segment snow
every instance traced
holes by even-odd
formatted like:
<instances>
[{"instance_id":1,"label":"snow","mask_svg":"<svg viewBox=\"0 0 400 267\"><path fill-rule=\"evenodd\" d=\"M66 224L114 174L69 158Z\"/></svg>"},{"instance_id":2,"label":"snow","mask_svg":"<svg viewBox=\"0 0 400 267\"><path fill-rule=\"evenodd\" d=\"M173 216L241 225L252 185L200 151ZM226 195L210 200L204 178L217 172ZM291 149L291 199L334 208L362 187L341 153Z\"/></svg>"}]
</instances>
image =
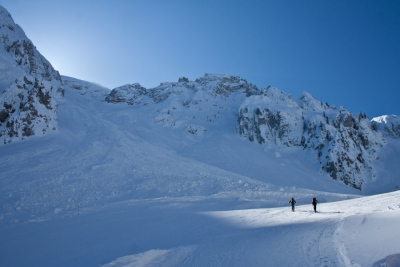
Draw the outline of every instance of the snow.
<instances>
[{"instance_id":1,"label":"snow","mask_svg":"<svg viewBox=\"0 0 400 267\"><path fill-rule=\"evenodd\" d=\"M377 117L376 117L371 120L379 123L384 123L386 124L391 122L392 121L397 121L399 120L398 116L394 115L385 115Z\"/></svg>"},{"instance_id":2,"label":"snow","mask_svg":"<svg viewBox=\"0 0 400 267\"><path fill-rule=\"evenodd\" d=\"M224 200L209 197L201 199L186 197L176 199L166 198L138 201L134 200L93 209L82 210L80 214L39 222L2 226L0 233L2 237L0 244L2 260L5 266L184 266L359 266L369 266L389 255L399 253L399 234L396 228L400 214L399 191L382 195L335 202L320 203L316 214L312 211L311 204L298 205L295 212L291 212L290 207L229 210L222 207Z\"/></svg>"},{"instance_id":3,"label":"snow","mask_svg":"<svg viewBox=\"0 0 400 267\"><path fill-rule=\"evenodd\" d=\"M394 115L382 115L384 116L377 117L372 119L372 122L374 122L378 129L379 129L384 132L389 136L396 139L400 139L400 116Z\"/></svg>"},{"instance_id":4,"label":"snow","mask_svg":"<svg viewBox=\"0 0 400 267\"><path fill-rule=\"evenodd\" d=\"M50 136L38 137L4 146L0 151L1 184L0 193L0 253L1 265L10 266L291 266L368 266L390 255L399 253L399 234L395 227L400 215L400 191L374 196L361 196L360 192L320 174L308 159L299 157L296 150L265 151L260 145L244 142L236 133L224 130L233 127L224 121L201 123L206 129L200 136L155 123L149 124L158 112L152 108L108 103L98 101L104 89L76 80L70 80L71 88L66 90L65 97L59 104L59 132ZM310 203L313 196L319 199L318 213L314 214ZM296 212L291 212L288 202L291 196L297 200ZM230 116L228 111L220 116Z\"/></svg>"},{"instance_id":5,"label":"snow","mask_svg":"<svg viewBox=\"0 0 400 267\"><path fill-rule=\"evenodd\" d=\"M303 130L301 117L307 117L310 126L329 120L320 132L310 131L310 148L315 149L313 135L334 130L332 121L355 123L351 114L343 108L339 110L317 100L306 92L297 100L276 88L259 89L240 77L225 75L207 74L193 82L183 77L177 82L162 83L157 88L147 89L137 84L125 85L111 91L97 84L59 75L37 51L28 45L31 57L22 68L16 65L20 53L0 51L0 96L10 102L15 91L26 92L23 87L39 78L51 96L52 112L32 100L41 115L35 118L38 123L52 119L52 134L37 134L23 140L16 135L0 148L0 266L367 266L393 263L399 260L400 234L397 227L400 216L400 191L393 191L400 180L398 158L400 149L398 120L394 115L373 120L376 127L385 131L386 140L379 131L374 133L361 115L357 127L364 128L373 151L361 150L372 163L374 155L382 161L373 160L373 176L364 183L369 190L359 191L333 179L317 165L315 159L300 146L282 146L273 142L267 146L249 141L238 133L238 115L242 109L251 117L258 108L281 112L281 118L289 127L294 141ZM5 42L16 40L30 44L22 30L14 23L6 10L0 7L0 26ZM314 196L319 200L318 213L313 213L310 201ZM292 212L288 201L292 196L297 202L296 211ZM344 152L339 138L336 152ZM289 144L292 140L284 135L281 141ZM354 158L354 147L347 152ZM15 100L15 111L21 105ZM382 191L386 194L371 195Z\"/></svg>"}]
</instances>

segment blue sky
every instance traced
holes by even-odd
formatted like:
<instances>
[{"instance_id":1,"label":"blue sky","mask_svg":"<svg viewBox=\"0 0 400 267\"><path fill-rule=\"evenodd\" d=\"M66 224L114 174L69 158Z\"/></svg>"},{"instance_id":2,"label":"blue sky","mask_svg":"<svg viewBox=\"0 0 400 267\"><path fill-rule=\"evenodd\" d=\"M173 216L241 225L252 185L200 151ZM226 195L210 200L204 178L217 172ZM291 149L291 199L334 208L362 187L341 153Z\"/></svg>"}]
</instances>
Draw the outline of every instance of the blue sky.
<instances>
[{"instance_id":1,"label":"blue sky","mask_svg":"<svg viewBox=\"0 0 400 267\"><path fill-rule=\"evenodd\" d=\"M352 112L365 112L370 118L381 115L392 114L400 115L400 1L346 1L338 0L314 1L302 0L295 1L283 0L269 1L205 0L197 1L180 0L159 1L147 0L0 0L0 4L10 12L16 23L20 25L39 50L61 74L98 83L111 89L129 83L137 82L148 88L154 87L164 81L176 81L183 76L193 80L207 73L238 75L261 88L272 85L296 98L305 90L319 99L332 105L343 106Z\"/></svg>"}]
</instances>

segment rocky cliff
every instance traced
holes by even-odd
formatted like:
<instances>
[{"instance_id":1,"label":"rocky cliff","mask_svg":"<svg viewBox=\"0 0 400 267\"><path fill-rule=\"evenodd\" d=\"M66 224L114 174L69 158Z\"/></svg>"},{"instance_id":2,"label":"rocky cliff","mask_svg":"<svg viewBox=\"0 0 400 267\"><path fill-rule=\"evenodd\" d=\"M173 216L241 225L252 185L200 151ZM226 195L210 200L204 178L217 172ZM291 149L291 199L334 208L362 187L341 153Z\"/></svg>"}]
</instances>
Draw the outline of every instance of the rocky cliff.
<instances>
[{"instance_id":1,"label":"rocky cliff","mask_svg":"<svg viewBox=\"0 0 400 267\"><path fill-rule=\"evenodd\" d=\"M332 178L340 180L346 184L356 188L361 189L365 177L375 175L372 166L372 162L379 159L377 151L387 144L381 131L379 131L375 124L369 120L365 114L353 114L342 107L338 109L326 103L322 103L306 92L297 100L275 88L268 88L260 95L250 97L241 105L238 118L240 135L250 141L269 146L276 146L283 149L289 147L300 147L305 150L306 155L314 158L320 165L321 171L329 173Z\"/></svg>"},{"instance_id":2,"label":"rocky cliff","mask_svg":"<svg viewBox=\"0 0 400 267\"><path fill-rule=\"evenodd\" d=\"M3 144L9 143L15 140L22 140L30 136L39 136L57 130L58 126L57 119L57 106L56 99L61 99L63 95L62 83L59 73L55 71L49 62L39 53L20 27L16 25L7 10L0 6L0 99L0 142Z\"/></svg>"},{"instance_id":3,"label":"rocky cliff","mask_svg":"<svg viewBox=\"0 0 400 267\"><path fill-rule=\"evenodd\" d=\"M236 125L237 132L245 140L258 143L268 149L275 149L300 148L304 150L304 156L312 158L319 167L321 172L327 172L334 180L339 180L350 186L361 190L364 180L373 180L377 175L373 167L373 163L379 160L379 150L387 145L386 138L398 138L399 123L395 121L383 125L380 121L372 121L364 114L353 114L342 107L338 108L322 102L305 92L297 99L273 87L260 89L241 78L236 76L208 74L192 82L183 77L176 82L164 83L155 88L147 89L137 84L127 85L114 89L105 100L111 103L126 103L130 105L145 106L157 105L158 111L154 116L154 122L173 128L181 128L192 134L202 135L214 123L220 124L229 120Z\"/></svg>"}]
</instances>

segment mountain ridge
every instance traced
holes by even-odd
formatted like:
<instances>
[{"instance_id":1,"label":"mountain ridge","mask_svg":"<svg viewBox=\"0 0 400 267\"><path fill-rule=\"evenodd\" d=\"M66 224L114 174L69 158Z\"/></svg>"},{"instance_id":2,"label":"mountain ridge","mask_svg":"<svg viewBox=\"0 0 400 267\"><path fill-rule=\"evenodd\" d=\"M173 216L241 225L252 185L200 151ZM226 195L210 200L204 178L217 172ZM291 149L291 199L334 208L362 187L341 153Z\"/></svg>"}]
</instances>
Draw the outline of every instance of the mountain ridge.
<instances>
[{"instance_id":1,"label":"mountain ridge","mask_svg":"<svg viewBox=\"0 0 400 267\"><path fill-rule=\"evenodd\" d=\"M94 83L60 75L38 51L4 9L0 7L0 124L0 259L5 266L113 266L120 265L149 266L294 266L374 266L387 263L400 258L397 225L400 216L399 191L400 177L399 157L400 153L399 118L395 115L382 116L371 120L363 113L354 114L342 107L336 108L306 92L296 98L274 87L260 88L239 77L221 74L207 74L192 81L184 76L173 82L165 82L154 88L146 88L136 83L109 89ZM310 203L315 196L319 202L315 213ZM294 213L288 202L292 197L297 201Z\"/></svg>"},{"instance_id":2,"label":"mountain ridge","mask_svg":"<svg viewBox=\"0 0 400 267\"><path fill-rule=\"evenodd\" d=\"M376 186L384 190L394 190L399 182L395 172L397 168L391 160L382 163L382 153L388 159L399 154L399 120L369 120L365 114L353 114L342 107L338 108L318 100L306 91L297 99L274 87L260 88L240 77L223 74L207 74L193 81L185 77L179 78L177 82L163 82L159 86L148 89L136 83L115 88L111 90L95 84L60 75L43 56L39 53L20 27L15 24L7 10L0 8L1 58L1 73L2 81L0 100L0 140L2 145L9 145L18 141L51 134L59 135L61 131L72 132L75 125L64 116L60 131L60 105L66 108L67 103L74 105L68 98L72 95L86 99L88 110L82 109L80 116L89 118L88 112L100 112L95 109L89 111L89 102L93 102L93 107L100 103L102 109L123 109L126 114L117 116L119 120L98 118L105 123L96 127L124 127L123 123L135 121L140 123L125 129L128 133L134 132L146 139L145 132L154 128L171 134L160 134L152 140L161 139L164 143L156 141L159 146L168 147L174 151L182 151L188 157L196 158L211 164L206 157L186 153L191 146L203 144L213 139L218 140L224 136L239 138L232 143L252 147L257 143L257 149L270 153L276 158L285 153L307 158L311 165L323 178L326 173L333 179L364 192L372 192ZM250 174L262 179L261 171L242 171L245 175ZM208 153L224 156L221 152L213 151L211 147ZM84 126L77 135L87 134ZM141 114L141 118L136 118L133 113ZM273 160L267 156L259 155L267 160ZM82 125L98 125L82 122ZM390 151L391 155L386 155L384 150ZM220 162L221 166L232 163ZM392 149L385 149L389 144ZM175 136L173 140L167 138ZM384 178L379 178L384 173Z\"/></svg>"},{"instance_id":3,"label":"mountain ridge","mask_svg":"<svg viewBox=\"0 0 400 267\"><path fill-rule=\"evenodd\" d=\"M220 118L227 118L228 114L222 110L230 109L231 115L238 110L237 119L237 130L241 137L268 147L301 147L320 164L320 172L327 172L333 179L342 181L346 184L360 190L365 180L373 180L377 175L373 170L373 162L379 160L378 151L387 144L386 138L398 139L396 135L386 134L388 128L383 126L381 121L371 120L364 114L353 114L342 107L338 109L334 106L319 101L309 93L305 92L297 99L273 87L259 89L242 78L233 76L207 74L203 77L190 82L186 77L180 78L178 82L163 83L159 86L151 89L146 89L138 84L124 86L112 90L106 101L112 103L123 103L142 106L155 105L165 102L154 121L172 128L185 124L187 131L193 134L198 134L207 130L206 120L211 121ZM213 114L207 113L207 117L200 120L193 115L190 123L199 122L203 125L192 125L178 114L184 108L186 116L193 109L210 112L214 107L218 107L218 111ZM227 102L232 101L228 104L222 104Z\"/></svg>"}]
</instances>

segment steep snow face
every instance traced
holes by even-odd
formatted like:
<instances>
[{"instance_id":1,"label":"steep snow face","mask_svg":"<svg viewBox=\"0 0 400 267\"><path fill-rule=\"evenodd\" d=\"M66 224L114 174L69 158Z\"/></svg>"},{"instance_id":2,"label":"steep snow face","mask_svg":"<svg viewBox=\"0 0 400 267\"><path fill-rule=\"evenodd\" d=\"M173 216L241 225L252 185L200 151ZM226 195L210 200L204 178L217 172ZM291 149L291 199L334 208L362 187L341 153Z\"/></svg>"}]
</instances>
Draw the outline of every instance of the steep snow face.
<instances>
[{"instance_id":1,"label":"steep snow face","mask_svg":"<svg viewBox=\"0 0 400 267\"><path fill-rule=\"evenodd\" d=\"M16 140L22 140L34 135L42 135L57 130L58 126L57 119L57 106L56 99L61 99L63 95L63 91L60 76L52 67L50 63L38 52L32 43L25 35L22 29L16 25L7 10L0 6L0 105L0 144L6 144Z\"/></svg>"},{"instance_id":2,"label":"steep snow face","mask_svg":"<svg viewBox=\"0 0 400 267\"><path fill-rule=\"evenodd\" d=\"M364 114L354 115L343 108L337 109L319 101L306 92L297 100L275 88L269 88L260 95L251 96L244 101L239 110L239 130L242 137L251 141L255 141L261 144L265 144L267 148L276 147L280 148L301 147L320 164L321 171L329 173L333 179L342 181L348 185L361 190L364 180L371 180L377 175L373 167L373 163L378 157L378 150L387 144L382 134L377 130Z\"/></svg>"},{"instance_id":3,"label":"steep snow face","mask_svg":"<svg viewBox=\"0 0 400 267\"><path fill-rule=\"evenodd\" d=\"M378 117L372 119L372 121L376 127L390 137L397 139L400 139L400 116L394 115L386 115Z\"/></svg>"}]
</instances>

